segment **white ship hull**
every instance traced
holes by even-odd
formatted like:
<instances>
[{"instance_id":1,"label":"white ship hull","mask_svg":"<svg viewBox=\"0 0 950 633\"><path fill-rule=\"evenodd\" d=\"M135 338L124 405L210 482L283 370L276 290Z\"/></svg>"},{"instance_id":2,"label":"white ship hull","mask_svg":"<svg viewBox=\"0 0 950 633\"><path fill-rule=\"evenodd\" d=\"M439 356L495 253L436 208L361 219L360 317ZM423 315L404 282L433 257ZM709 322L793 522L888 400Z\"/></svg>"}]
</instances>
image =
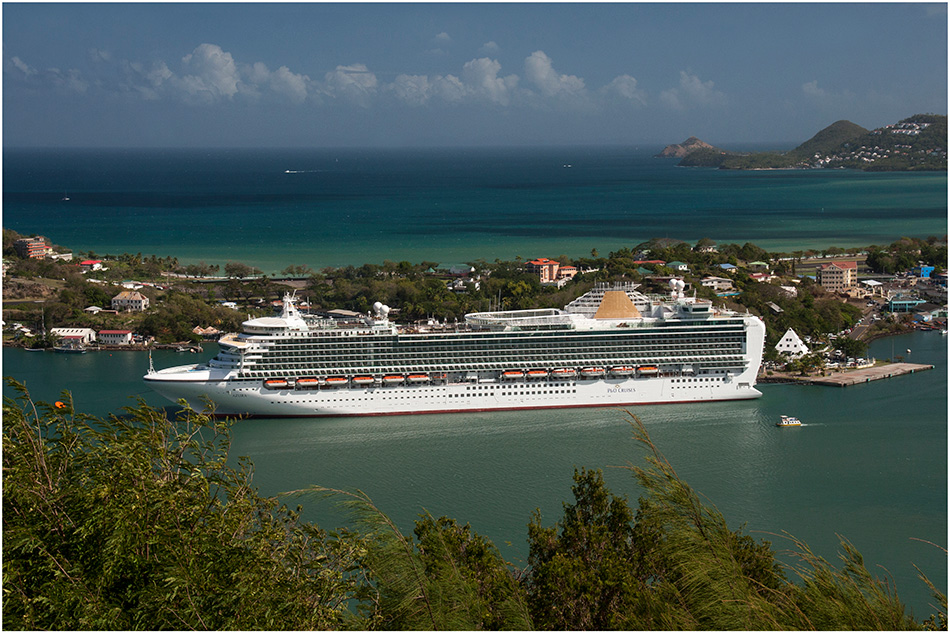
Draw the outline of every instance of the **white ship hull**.
<instances>
[{"instance_id":1,"label":"white ship hull","mask_svg":"<svg viewBox=\"0 0 950 633\"><path fill-rule=\"evenodd\" d=\"M183 399L196 411L206 410L208 401L213 402L216 415L244 415L260 417L322 417L417 414L579 407L617 407L654 404L704 402L758 398L761 394L749 377L606 377L597 379L496 381L434 384L328 387L317 389L272 389L229 382L223 376L213 377L209 370L189 370L185 368L171 368L154 374L161 379L150 381L153 389L171 400Z\"/></svg>"}]
</instances>

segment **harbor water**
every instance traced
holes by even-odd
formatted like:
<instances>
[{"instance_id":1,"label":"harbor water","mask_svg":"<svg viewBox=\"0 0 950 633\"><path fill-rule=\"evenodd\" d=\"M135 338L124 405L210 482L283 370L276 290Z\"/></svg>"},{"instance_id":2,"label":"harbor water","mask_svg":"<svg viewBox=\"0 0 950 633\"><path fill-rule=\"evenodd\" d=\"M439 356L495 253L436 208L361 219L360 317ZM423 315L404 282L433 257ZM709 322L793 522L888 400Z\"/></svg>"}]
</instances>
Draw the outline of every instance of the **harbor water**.
<instances>
[{"instance_id":1,"label":"harbor water","mask_svg":"<svg viewBox=\"0 0 950 633\"><path fill-rule=\"evenodd\" d=\"M935 365L934 370L843 388L786 384L761 384L762 398L752 401L634 407L631 411L643 421L653 441L684 480L724 514L731 527L772 542L779 552L792 548L785 534L801 539L828 560L836 561L839 535L857 546L872 573L892 579L911 612L921 620L934 611L934 601L913 566L917 565L944 592L947 582L947 536L947 339L936 332L920 332L873 342L870 354L881 359L900 354L909 362ZM269 496L314 485L364 491L408 533L420 512L450 516L493 540L507 559L522 565L527 557L526 526L535 507L549 526L561 516L563 502L569 501L574 468L601 468L612 491L628 495L633 505L641 492L626 465L643 465L645 452L633 439L626 412L613 409L585 409L357 418L239 420L233 427L233 455L247 455L255 466L254 483ZM169 404L147 389L141 379L148 366L147 354L130 352L104 352L70 355L3 349L3 374L25 383L35 399L54 401L63 389L72 392L77 410L104 416L141 400L156 407ZM329 502L304 499L305 517L329 528L346 520ZM168 351L153 353L156 368L208 359L217 348L212 344L199 356ZM804 426L784 429L774 426L782 414L799 416Z\"/></svg>"}]
</instances>

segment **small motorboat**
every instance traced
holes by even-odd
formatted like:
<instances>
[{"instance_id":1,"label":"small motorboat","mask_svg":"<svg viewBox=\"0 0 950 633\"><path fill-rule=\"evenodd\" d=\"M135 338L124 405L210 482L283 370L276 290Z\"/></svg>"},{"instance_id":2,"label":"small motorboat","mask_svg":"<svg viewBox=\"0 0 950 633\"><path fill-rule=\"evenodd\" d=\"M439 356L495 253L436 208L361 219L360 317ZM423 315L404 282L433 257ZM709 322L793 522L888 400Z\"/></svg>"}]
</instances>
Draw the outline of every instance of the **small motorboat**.
<instances>
[{"instance_id":1,"label":"small motorboat","mask_svg":"<svg viewBox=\"0 0 950 633\"><path fill-rule=\"evenodd\" d=\"M780 421L776 423L776 426L782 427L801 426L802 422L796 417L781 415L780 417Z\"/></svg>"}]
</instances>

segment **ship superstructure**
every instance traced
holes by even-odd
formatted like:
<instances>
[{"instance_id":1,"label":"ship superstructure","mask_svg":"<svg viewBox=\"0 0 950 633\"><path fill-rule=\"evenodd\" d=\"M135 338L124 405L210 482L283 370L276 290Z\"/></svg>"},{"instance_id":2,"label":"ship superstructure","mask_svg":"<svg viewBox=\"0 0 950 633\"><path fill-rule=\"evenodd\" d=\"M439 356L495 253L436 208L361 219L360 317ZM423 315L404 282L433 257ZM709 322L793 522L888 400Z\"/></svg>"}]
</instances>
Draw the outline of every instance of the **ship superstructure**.
<instances>
[{"instance_id":1,"label":"ship superstructure","mask_svg":"<svg viewBox=\"0 0 950 633\"><path fill-rule=\"evenodd\" d=\"M586 406L616 406L755 398L762 394L753 387L763 351L764 325L758 317L715 309L709 301L685 297L674 282L669 297L650 297L637 291L635 284L598 287L563 308L471 313L461 325L404 327L389 322L387 307L377 303L372 314L355 323L306 319L296 308L293 296L285 296L281 316L245 320L241 333L221 337L219 354L205 364L179 366L147 373L145 380L159 393L174 401L183 399L199 411L211 400L218 414L274 417L399 414Z\"/></svg>"}]
</instances>

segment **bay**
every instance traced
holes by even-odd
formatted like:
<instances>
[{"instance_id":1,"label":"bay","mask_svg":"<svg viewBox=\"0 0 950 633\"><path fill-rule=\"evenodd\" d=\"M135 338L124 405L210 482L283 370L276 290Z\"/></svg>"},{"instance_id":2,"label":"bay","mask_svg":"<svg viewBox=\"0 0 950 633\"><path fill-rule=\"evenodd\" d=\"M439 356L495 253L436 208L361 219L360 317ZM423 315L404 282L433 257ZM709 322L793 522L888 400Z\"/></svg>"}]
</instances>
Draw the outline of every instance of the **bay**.
<instances>
[{"instance_id":1,"label":"bay","mask_svg":"<svg viewBox=\"0 0 950 633\"><path fill-rule=\"evenodd\" d=\"M914 568L914 563L945 592L947 585L947 559L944 552L922 540L947 548L947 340L935 332L919 332L873 342L870 353L881 359L903 354L908 361L936 365L934 370L846 388L761 384L762 399L697 405L663 405L632 408L681 477L724 514L731 527L771 541L778 551L791 549L784 532L808 543L817 554L836 561L839 534L854 543L875 575L891 577L913 614L922 619L934 611L933 601ZM233 428L233 455L247 455L255 465L254 483L268 495L319 485L364 491L408 533L420 512L451 516L493 540L506 558L522 565L527 557L526 526L536 507L548 526L561 517L561 502L569 502L573 468L601 468L611 489L635 501L641 492L625 465L643 465L644 450L635 442L625 412L612 409L561 410L357 418L239 420ZM122 352L60 355L3 348L3 374L25 382L35 398L53 402L64 388L72 392L77 410L103 415L140 400L159 407L167 404L141 382L149 361L144 353ZM347 520L328 501L287 499L291 506L304 503L306 518L330 528ZM154 364L159 368L211 357L217 348L209 344L202 355L154 352ZM802 428L779 429L774 424L782 413L802 418Z\"/></svg>"},{"instance_id":2,"label":"bay","mask_svg":"<svg viewBox=\"0 0 950 633\"><path fill-rule=\"evenodd\" d=\"M652 158L660 148L600 147L529 148L525 149L335 150L4 150L3 183L4 227L25 234L43 234L56 244L101 255L124 253L177 257L182 263L242 261L271 274L295 264L314 268L394 261L460 263L465 261L589 255L594 248L603 254L656 237L756 244L773 252L889 243L902 236L924 237L947 234L947 173L869 173L839 170L731 171L677 168L674 161Z\"/></svg>"}]
</instances>

